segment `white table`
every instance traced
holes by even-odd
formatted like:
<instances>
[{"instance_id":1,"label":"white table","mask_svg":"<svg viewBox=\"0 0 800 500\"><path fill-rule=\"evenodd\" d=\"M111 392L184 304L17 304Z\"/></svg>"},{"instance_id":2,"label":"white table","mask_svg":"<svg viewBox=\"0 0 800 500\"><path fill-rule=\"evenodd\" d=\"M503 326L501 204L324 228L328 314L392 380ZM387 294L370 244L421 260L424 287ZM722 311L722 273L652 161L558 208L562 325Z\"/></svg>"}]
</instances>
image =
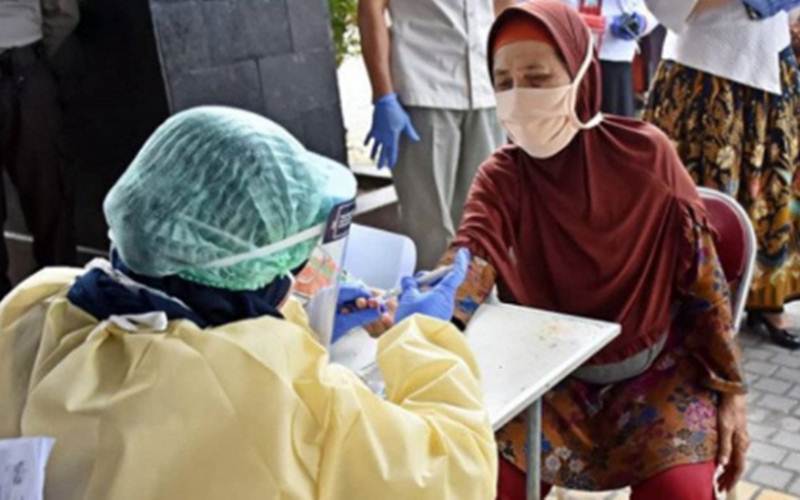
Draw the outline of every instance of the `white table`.
<instances>
[{"instance_id":1,"label":"white table","mask_svg":"<svg viewBox=\"0 0 800 500\"><path fill-rule=\"evenodd\" d=\"M529 413L529 465L527 488L529 499L540 499L541 397L621 333L618 325L504 304L485 304L479 308L465 333L481 371L485 401L493 428L498 430L515 417L527 409ZM380 373L374 365L377 343L360 330L347 336L331 348L331 359L360 373L375 391L381 387Z\"/></svg>"}]
</instances>

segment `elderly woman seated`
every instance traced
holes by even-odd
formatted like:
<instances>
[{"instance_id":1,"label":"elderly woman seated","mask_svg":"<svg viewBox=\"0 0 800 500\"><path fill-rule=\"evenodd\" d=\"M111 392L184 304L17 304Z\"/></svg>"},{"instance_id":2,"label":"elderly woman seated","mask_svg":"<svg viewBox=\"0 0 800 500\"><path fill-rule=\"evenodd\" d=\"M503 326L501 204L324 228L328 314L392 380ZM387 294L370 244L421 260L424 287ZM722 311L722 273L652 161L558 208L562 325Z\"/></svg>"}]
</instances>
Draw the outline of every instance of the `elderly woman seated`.
<instances>
[{"instance_id":1,"label":"elderly woman seated","mask_svg":"<svg viewBox=\"0 0 800 500\"><path fill-rule=\"evenodd\" d=\"M556 1L538 0L508 9L497 19L489 36L490 67L496 92L498 115L513 143L497 151L478 171L454 245L469 248L474 256L472 276L460 291L457 316L463 323L496 283L502 301L621 323L622 334L579 371L544 397L542 462L544 489L557 484L576 489L599 490L633 486L633 499L711 500L715 470L721 466L720 488L732 489L743 469L747 441L743 376L733 330L728 288L715 251L712 232L703 204L669 140L658 129L641 121L599 114L601 97L600 70L590 33L576 12ZM526 424L518 419L497 434L501 456L500 497L507 500L524 496Z\"/></svg>"},{"instance_id":2,"label":"elderly woman seated","mask_svg":"<svg viewBox=\"0 0 800 500\"><path fill-rule=\"evenodd\" d=\"M257 115L225 108L199 108L176 115L157 130L107 196L104 208L113 242L111 261L97 260L86 269L45 269L18 286L0 305L0 438L46 435L56 439L45 482L49 499L284 499L339 498L485 499L494 495L497 461L494 438L484 409L474 360L460 333L448 322L453 312L453 296L466 271L469 256L463 251L453 272L432 291L423 294L410 285L399 301L398 324L379 341L378 360L386 381L387 400L374 395L351 371L328 363L326 352L309 328L302 308L288 298L293 272L307 260L318 242L296 237L325 221L335 205L355 197L355 180L346 168L308 152L281 127Z\"/></svg>"}]
</instances>

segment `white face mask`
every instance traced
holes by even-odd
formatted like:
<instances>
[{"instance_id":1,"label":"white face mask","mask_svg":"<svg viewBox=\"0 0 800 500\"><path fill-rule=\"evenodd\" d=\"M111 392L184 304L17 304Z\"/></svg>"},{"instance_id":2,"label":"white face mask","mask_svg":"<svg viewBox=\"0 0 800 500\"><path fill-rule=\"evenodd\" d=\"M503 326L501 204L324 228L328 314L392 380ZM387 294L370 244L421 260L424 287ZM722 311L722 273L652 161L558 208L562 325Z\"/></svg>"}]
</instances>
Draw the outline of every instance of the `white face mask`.
<instances>
[{"instance_id":1,"label":"white face mask","mask_svg":"<svg viewBox=\"0 0 800 500\"><path fill-rule=\"evenodd\" d=\"M565 86L550 88L516 88L496 93L498 119L512 140L533 158L541 159L550 158L565 148L580 130L593 128L603 121L603 115L599 113L586 123L581 122L575 110L580 85L593 59L593 41L590 35L587 54L573 82Z\"/></svg>"}]
</instances>

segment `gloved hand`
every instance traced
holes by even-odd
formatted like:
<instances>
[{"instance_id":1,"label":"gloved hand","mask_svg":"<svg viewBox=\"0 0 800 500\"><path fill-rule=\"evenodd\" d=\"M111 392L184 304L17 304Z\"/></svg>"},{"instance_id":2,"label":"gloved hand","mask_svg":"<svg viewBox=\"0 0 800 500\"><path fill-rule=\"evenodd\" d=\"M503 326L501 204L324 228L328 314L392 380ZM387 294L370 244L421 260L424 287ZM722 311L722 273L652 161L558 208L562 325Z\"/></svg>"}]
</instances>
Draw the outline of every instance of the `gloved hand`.
<instances>
[{"instance_id":1,"label":"gloved hand","mask_svg":"<svg viewBox=\"0 0 800 500\"><path fill-rule=\"evenodd\" d=\"M743 3L753 11L761 18L768 18L782 11L788 11L799 5L800 5L800 0L743 0Z\"/></svg>"},{"instance_id":2,"label":"gloved hand","mask_svg":"<svg viewBox=\"0 0 800 500\"><path fill-rule=\"evenodd\" d=\"M376 102L374 107L372 127L365 141L367 146L371 140L373 142L371 157L374 161L379 151L380 155L377 164L379 168L387 167L393 168L397 162L398 157L400 137L403 133L414 142L421 140L412 124L408 115L400 103L395 92L382 97Z\"/></svg>"},{"instance_id":3,"label":"gloved hand","mask_svg":"<svg viewBox=\"0 0 800 500\"><path fill-rule=\"evenodd\" d=\"M647 24L646 18L641 14L634 12L635 13L617 15L613 20L610 27L610 31L613 36L625 40L635 40L639 38L641 34L645 31Z\"/></svg>"},{"instance_id":4,"label":"gloved hand","mask_svg":"<svg viewBox=\"0 0 800 500\"><path fill-rule=\"evenodd\" d=\"M367 325L377 321L381 318L383 312L379 302L374 298L369 290L358 284L344 283L340 285L339 290L332 342L333 343L353 329Z\"/></svg>"},{"instance_id":5,"label":"gloved hand","mask_svg":"<svg viewBox=\"0 0 800 500\"><path fill-rule=\"evenodd\" d=\"M463 247L457 253L453 263L453 269L435 286L430 291L420 292L416 280L410 277L403 278L402 285L403 291L400 297L395 319L396 324L414 314L421 314L447 321L451 321L455 308L455 297L457 290L466 278L471 258L469 251Z\"/></svg>"}]
</instances>

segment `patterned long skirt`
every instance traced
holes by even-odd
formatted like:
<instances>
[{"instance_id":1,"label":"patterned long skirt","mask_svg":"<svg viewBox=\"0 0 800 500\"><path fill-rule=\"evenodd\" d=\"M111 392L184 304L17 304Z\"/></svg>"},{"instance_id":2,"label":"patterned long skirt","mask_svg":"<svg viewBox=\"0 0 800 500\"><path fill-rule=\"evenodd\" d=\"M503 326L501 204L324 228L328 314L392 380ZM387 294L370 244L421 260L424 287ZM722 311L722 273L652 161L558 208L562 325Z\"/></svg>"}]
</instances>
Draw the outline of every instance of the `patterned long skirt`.
<instances>
[{"instance_id":1,"label":"patterned long skirt","mask_svg":"<svg viewBox=\"0 0 800 500\"><path fill-rule=\"evenodd\" d=\"M703 370L691 353L681 347L662 353L652 368L640 376L612 386L594 386L569 378L545 395L543 402L543 435L541 455L541 477L545 483L585 491L611 490L637 484L675 466L701 463L715 459L717 448L717 394L702 386ZM523 414L512 421L495 435L502 456L523 471L527 470L526 440L527 432L527 417Z\"/></svg>"},{"instance_id":2,"label":"patterned long skirt","mask_svg":"<svg viewBox=\"0 0 800 500\"><path fill-rule=\"evenodd\" d=\"M659 127L672 139L683 162L697 184L719 190L736 197L751 217L758 240L757 268L748 300L749 310L781 311L785 303L800 296L800 177L797 172L800 151L798 121L800 117L800 83L796 58L788 48L780 55L783 84L783 95L772 94L669 61L663 61L657 72L644 118Z\"/></svg>"}]
</instances>

